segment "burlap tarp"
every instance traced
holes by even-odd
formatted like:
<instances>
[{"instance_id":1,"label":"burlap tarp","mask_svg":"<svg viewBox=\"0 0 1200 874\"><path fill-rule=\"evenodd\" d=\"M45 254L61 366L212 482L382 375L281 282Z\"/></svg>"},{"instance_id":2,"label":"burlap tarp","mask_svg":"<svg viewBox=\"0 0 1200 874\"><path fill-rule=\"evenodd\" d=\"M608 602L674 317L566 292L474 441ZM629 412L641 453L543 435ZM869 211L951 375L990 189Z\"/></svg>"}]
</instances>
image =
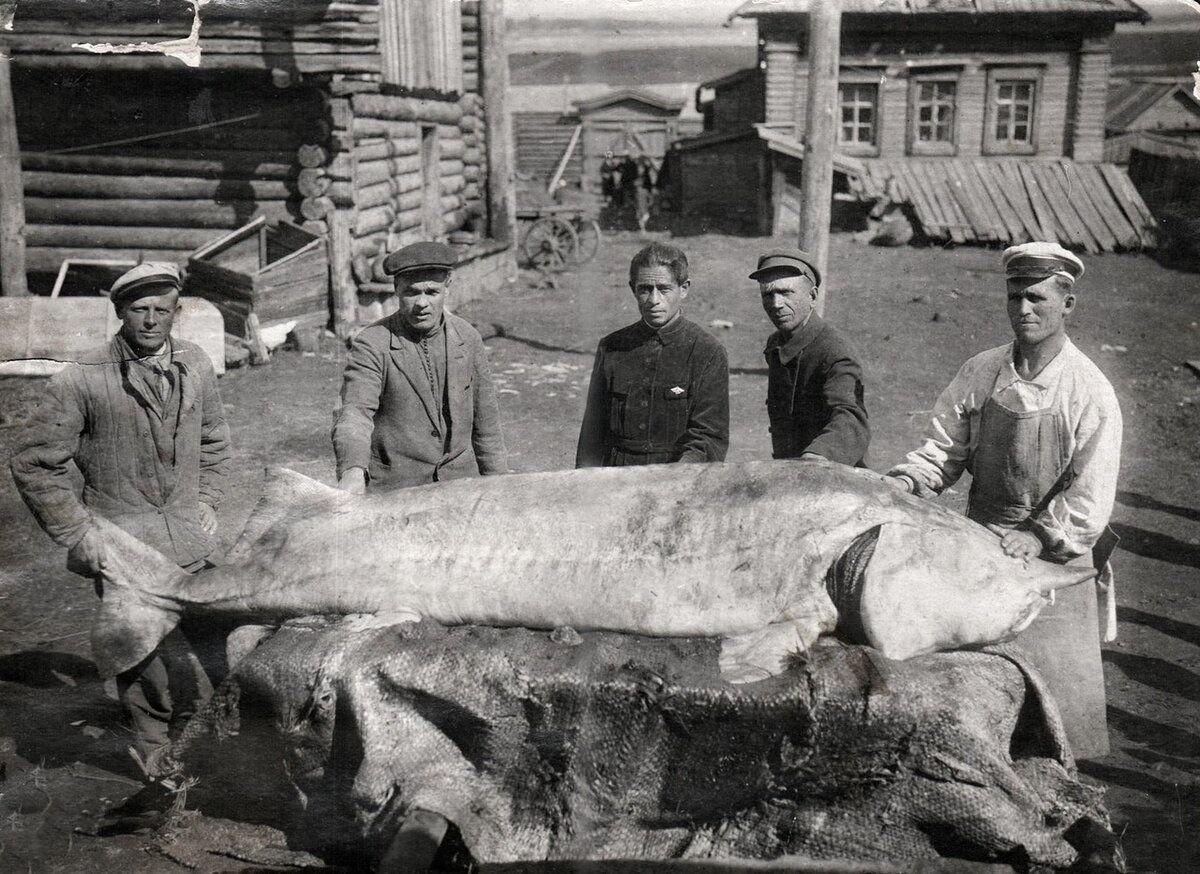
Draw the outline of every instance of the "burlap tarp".
<instances>
[{"instance_id":1,"label":"burlap tarp","mask_svg":"<svg viewBox=\"0 0 1200 874\"><path fill-rule=\"evenodd\" d=\"M1079 781L1054 706L1041 695L1041 680L1008 650L943 653L895 663L866 648L833 643L816 647L779 677L736 687L718 679L716 641L466 627L448 629L429 623L363 631L316 620L284 627L239 664L175 746L175 760L199 778L196 797L247 806L259 819L280 818L295 840L309 847L354 847L368 859L381 853L409 809L439 812L454 824L470 857L480 862L556 859L736 857L767 860L789 853L813 858L901 862L940 855L1064 868L1078 856L1063 833L1082 819L1108 826L1100 791ZM299 804L281 803L284 791Z\"/></svg>"}]
</instances>

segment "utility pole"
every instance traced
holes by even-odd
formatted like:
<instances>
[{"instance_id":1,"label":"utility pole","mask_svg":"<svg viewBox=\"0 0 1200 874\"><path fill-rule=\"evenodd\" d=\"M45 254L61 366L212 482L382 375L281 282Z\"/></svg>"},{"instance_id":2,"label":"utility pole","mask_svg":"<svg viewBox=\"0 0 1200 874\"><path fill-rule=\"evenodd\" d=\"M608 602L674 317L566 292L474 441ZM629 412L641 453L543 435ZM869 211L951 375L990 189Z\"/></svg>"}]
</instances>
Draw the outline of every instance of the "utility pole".
<instances>
[{"instance_id":1,"label":"utility pole","mask_svg":"<svg viewBox=\"0 0 1200 874\"><path fill-rule=\"evenodd\" d=\"M25 267L25 245L24 240L25 220L19 146L17 134L15 110L12 93L9 57L3 51L8 47L0 41L0 296L23 296L28 294Z\"/></svg>"},{"instance_id":2,"label":"utility pole","mask_svg":"<svg viewBox=\"0 0 1200 874\"><path fill-rule=\"evenodd\" d=\"M833 159L836 146L841 13L840 0L808 0L808 86L806 104L805 146L802 170L802 196L800 222L800 247L814 256L823 280L821 292L816 303L817 312L823 315L829 282L827 268L833 180Z\"/></svg>"}]
</instances>

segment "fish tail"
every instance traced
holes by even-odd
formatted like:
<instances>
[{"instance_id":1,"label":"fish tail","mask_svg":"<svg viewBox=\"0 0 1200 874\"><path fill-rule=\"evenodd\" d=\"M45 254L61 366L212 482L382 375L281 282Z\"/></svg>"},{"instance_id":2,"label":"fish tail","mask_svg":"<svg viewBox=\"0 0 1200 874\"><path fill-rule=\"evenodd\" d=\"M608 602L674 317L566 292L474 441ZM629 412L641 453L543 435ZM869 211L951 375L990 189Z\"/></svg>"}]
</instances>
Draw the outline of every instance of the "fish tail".
<instances>
[{"instance_id":1,"label":"fish tail","mask_svg":"<svg viewBox=\"0 0 1200 874\"><path fill-rule=\"evenodd\" d=\"M236 564L247 560L253 555L256 544L271 527L291 515L304 515L316 508L331 508L350 499L348 494L290 469L276 466L267 466L261 496L249 517L238 540L226 555L226 562Z\"/></svg>"},{"instance_id":2,"label":"fish tail","mask_svg":"<svg viewBox=\"0 0 1200 874\"><path fill-rule=\"evenodd\" d=\"M109 677L131 669L150 655L180 621L181 605L172 595L188 574L166 556L101 517L95 517L94 521L106 541L106 563L100 572L103 581L102 602L93 624L91 638L94 659L100 676Z\"/></svg>"}]
</instances>

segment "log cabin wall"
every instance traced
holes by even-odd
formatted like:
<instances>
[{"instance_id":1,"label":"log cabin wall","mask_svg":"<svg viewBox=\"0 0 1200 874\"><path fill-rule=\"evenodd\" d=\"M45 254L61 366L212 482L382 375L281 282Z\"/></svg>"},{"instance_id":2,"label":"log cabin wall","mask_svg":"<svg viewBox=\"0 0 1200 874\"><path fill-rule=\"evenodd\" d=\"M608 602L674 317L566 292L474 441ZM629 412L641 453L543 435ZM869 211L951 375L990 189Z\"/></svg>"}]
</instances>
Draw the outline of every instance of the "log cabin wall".
<instances>
[{"instance_id":1,"label":"log cabin wall","mask_svg":"<svg viewBox=\"0 0 1200 874\"><path fill-rule=\"evenodd\" d=\"M497 121L485 112L481 92L492 61L481 56L484 32L493 33L486 57L503 56L502 36L483 25L503 14L500 0L453 3L434 0L296 0L290 21L274 16L248 22L245 2L214 0L203 9L198 70L157 54L90 54L71 47L74 42L160 41L185 35L191 16L168 20L158 4L137 0L106 18L94 3L83 15L74 0L44 0L44 5L22 4L5 43L24 82L15 89L29 203L30 270L55 271L63 257L164 258L182 263L189 251L258 214L294 221L329 237L335 323L341 332L385 314L391 285L379 269L382 253L418 239L455 239L472 282L456 282L458 303L493 289L516 272L509 236L496 243L484 235L504 236L506 217L489 216L489 203L504 201L504 191L489 190L487 129ZM44 18L22 18L32 6ZM493 184L512 185L505 172Z\"/></svg>"}]
</instances>

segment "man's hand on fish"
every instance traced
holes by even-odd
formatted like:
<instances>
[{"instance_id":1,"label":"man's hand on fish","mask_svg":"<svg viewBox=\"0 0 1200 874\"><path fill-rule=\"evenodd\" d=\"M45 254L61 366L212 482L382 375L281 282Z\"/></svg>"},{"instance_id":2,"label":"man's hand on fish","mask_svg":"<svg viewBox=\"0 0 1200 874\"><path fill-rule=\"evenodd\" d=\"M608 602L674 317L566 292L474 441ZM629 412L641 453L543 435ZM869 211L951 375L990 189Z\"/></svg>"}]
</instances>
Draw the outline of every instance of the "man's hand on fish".
<instances>
[{"instance_id":1,"label":"man's hand on fish","mask_svg":"<svg viewBox=\"0 0 1200 874\"><path fill-rule=\"evenodd\" d=\"M354 494L363 494L366 490L366 471L360 467L353 467L346 470L339 479L338 484L338 489Z\"/></svg>"},{"instance_id":2,"label":"man's hand on fish","mask_svg":"<svg viewBox=\"0 0 1200 874\"><path fill-rule=\"evenodd\" d=\"M212 536L216 534L219 524L216 511L209 505L202 502L199 505L199 521L202 529L207 535Z\"/></svg>"},{"instance_id":3,"label":"man's hand on fish","mask_svg":"<svg viewBox=\"0 0 1200 874\"><path fill-rule=\"evenodd\" d=\"M914 480L907 475L894 473L889 473L884 478L885 483L908 494L914 494L916 490L916 485Z\"/></svg>"},{"instance_id":4,"label":"man's hand on fish","mask_svg":"<svg viewBox=\"0 0 1200 874\"><path fill-rule=\"evenodd\" d=\"M1024 561L1028 561L1039 556L1043 548L1041 540L1032 532L1020 530L1010 530L994 524L988 524L988 529L1001 537L1001 546L1006 555Z\"/></svg>"}]
</instances>

